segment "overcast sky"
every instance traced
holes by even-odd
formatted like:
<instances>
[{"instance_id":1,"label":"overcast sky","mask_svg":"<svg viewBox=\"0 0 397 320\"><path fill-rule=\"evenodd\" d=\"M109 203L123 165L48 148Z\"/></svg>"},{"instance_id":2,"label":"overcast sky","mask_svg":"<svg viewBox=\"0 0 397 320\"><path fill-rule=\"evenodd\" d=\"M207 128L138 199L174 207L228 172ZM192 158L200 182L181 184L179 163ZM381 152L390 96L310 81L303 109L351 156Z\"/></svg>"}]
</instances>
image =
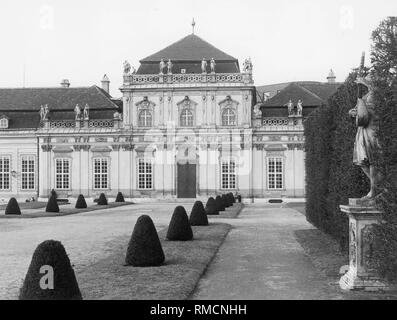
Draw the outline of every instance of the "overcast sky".
<instances>
[{"instance_id":1,"label":"overcast sky","mask_svg":"<svg viewBox=\"0 0 397 320\"><path fill-rule=\"evenodd\" d=\"M241 65L244 58L251 57L254 67L255 84L259 85L299 80L324 81L330 68L334 69L338 81L343 81L352 67L358 66L362 50L369 53L371 32L384 17L397 15L397 0L362 1L350 0L321 1L317 0L199 0L139 0L58 0L54 1L28 0L0 0L1 57L0 62L0 87L22 87L25 68L25 86L58 86L61 79L66 78L75 86L100 85L101 77L106 73L111 81L111 93L117 97L121 95L119 89L122 76L122 63L126 59L137 68L140 60L191 33L191 21L194 16L196 23L196 34L225 52L239 59Z\"/></svg>"}]
</instances>

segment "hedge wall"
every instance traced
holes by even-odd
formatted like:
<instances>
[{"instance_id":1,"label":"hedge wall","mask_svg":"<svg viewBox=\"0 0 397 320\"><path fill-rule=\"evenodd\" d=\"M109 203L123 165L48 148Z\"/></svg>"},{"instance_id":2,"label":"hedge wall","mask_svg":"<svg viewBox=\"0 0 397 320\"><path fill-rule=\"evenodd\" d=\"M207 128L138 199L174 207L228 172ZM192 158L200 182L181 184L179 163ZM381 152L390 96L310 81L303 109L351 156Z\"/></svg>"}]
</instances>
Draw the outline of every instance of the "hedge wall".
<instances>
[{"instance_id":1,"label":"hedge wall","mask_svg":"<svg viewBox=\"0 0 397 320\"><path fill-rule=\"evenodd\" d=\"M361 169L352 163L353 151L356 129L354 122L348 115L348 111L356 105L358 89L354 81L357 72L352 72L345 82L329 100L327 105L319 108L311 114L305 122L306 180L307 201L306 206L306 215L309 222L339 240L341 247L347 250L348 238L348 221L345 215L339 212L339 204L348 204L348 198L360 197L366 194L369 184Z\"/></svg>"},{"instance_id":2,"label":"hedge wall","mask_svg":"<svg viewBox=\"0 0 397 320\"><path fill-rule=\"evenodd\" d=\"M397 17L389 17L382 22L372 35L373 44L371 58L376 88L375 92L376 110L380 121L379 125L378 138L381 150L378 155L377 159L377 164L381 171L383 176L383 180L380 186L381 195L376 199L377 206L382 212L383 223L378 226L375 230L375 261L382 275L391 280L397 280L397 78Z\"/></svg>"},{"instance_id":3,"label":"hedge wall","mask_svg":"<svg viewBox=\"0 0 397 320\"><path fill-rule=\"evenodd\" d=\"M328 105L320 108L313 112L305 122L306 147L306 180L307 200L306 209L308 221L338 239L343 249L347 249L348 239L348 219L339 211L339 205L347 203L349 197L361 197L369 191L369 182L360 169L351 162L356 131L355 123L348 117L348 110L355 106L357 98L357 85L353 82L357 75L356 72L352 72L345 82L329 100ZM391 280L397 280L397 17L389 17L380 23L379 27L372 34L371 70L369 71L375 81L375 109L379 118L379 128L377 135L380 146L375 161L383 176L383 180L379 188L380 193L376 199L376 205L382 212L382 223L375 227L374 236L374 259L382 275Z\"/></svg>"}]
</instances>

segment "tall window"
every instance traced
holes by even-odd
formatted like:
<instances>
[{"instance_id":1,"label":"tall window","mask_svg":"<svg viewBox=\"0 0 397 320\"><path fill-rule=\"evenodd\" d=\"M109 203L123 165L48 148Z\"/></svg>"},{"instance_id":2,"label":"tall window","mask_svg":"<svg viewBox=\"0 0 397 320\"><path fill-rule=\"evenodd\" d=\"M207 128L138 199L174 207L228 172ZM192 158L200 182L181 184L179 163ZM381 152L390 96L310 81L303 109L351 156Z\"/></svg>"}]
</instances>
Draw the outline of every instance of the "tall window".
<instances>
[{"instance_id":1,"label":"tall window","mask_svg":"<svg viewBox=\"0 0 397 320\"><path fill-rule=\"evenodd\" d=\"M4 117L2 118L0 118L0 129L7 129L8 127L8 119Z\"/></svg>"},{"instance_id":2,"label":"tall window","mask_svg":"<svg viewBox=\"0 0 397 320\"><path fill-rule=\"evenodd\" d=\"M10 157L6 156L0 156L0 190L9 190L10 188Z\"/></svg>"},{"instance_id":3,"label":"tall window","mask_svg":"<svg viewBox=\"0 0 397 320\"><path fill-rule=\"evenodd\" d=\"M222 113L222 125L225 126L232 126L236 125L236 116L234 111L230 108L226 108Z\"/></svg>"},{"instance_id":4,"label":"tall window","mask_svg":"<svg viewBox=\"0 0 397 320\"><path fill-rule=\"evenodd\" d=\"M222 160L221 177L222 189L235 189L236 187L236 168L235 161L233 160L224 160L223 162Z\"/></svg>"},{"instance_id":5,"label":"tall window","mask_svg":"<svg viewBox=\"0 0 397 320\"><path fill-rule=\"evenodd\" d=\"M280 157L270 157L272 158L268 158L268 188L271 189L276 190L283 189L283 159Z\"/></svg>"},{"instance_id":6,"label":"tall window","mask_svg":"<svg viewBox=\"0 0 397 320\"><path fill-rule=\"evenodd\" d=\"M21 189L24 190L33 190L35 187L35 156L23 156L21 159L21 168L22 174Z\"/></svg>"},{"instance_id":7,"label":"tall window","mask_svg":"<svg viewBox=\"0 0 397 320\"><path fill-rule=\"evenodd\" d=\"M104 158L98 158L94 159L94 189L108 189L108 159Z\"/></svg>"},{"instance_id":8,"label":"tall window","mask_svg":"<svg viewBox=\"0 0 397 320\"><path fill-rule=\"evenodd\" d=\"M144 159L140 158L138 164L138 188L141 189L152 189L153 185L153 165L151 160L149 159Z\"/></svg>"},{"instance_id":9,"label":"tall window","mask_svg":"<svg viewBox=\"0 0 397 320\"><path fill-rule=\"evenodd\" d=\"M183 127L189 127L193 126L193 115L191 111L187 109L183 109L180 116L180 125Z\"/></svg>"},{"instance_id":10,"label":"tall window","mask_svg":"<svg viewBox=\"0 0 397 320\"><path fill-rule=\"evenodd\" d=\"M70 160L68 159L56 159L56 189L69 189L70 187Z\"/></svg>"},{"instance_id":11,"label":"tall window","mask_svg":"<svg viewBox=\"0 0 397 320\"><path fill-rule=\"evenodd\" d=\"M152 115L150 111L148 110L142 110L139 114L138 121L138 125L141 127L151 127L152 125Z\"/></svg>"}]
</instances>

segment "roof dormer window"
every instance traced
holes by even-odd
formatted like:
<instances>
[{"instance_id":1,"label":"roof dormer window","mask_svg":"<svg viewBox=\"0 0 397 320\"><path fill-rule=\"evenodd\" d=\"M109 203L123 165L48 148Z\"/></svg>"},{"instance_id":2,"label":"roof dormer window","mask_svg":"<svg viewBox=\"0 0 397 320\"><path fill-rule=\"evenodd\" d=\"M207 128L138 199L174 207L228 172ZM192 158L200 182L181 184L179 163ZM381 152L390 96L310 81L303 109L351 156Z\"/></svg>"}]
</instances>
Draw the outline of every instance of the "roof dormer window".
<instances>
[{"instance_id":1,"label":"roof dormer window","mask_svg":"<svg viewBox=\"0 0 397 320\"><path fill-rule=\"evenodd\" d=\"M9 125L9 120L7 116L4 115L0 117L0 129L8 129Z\"/></svg>"}]
</instances>

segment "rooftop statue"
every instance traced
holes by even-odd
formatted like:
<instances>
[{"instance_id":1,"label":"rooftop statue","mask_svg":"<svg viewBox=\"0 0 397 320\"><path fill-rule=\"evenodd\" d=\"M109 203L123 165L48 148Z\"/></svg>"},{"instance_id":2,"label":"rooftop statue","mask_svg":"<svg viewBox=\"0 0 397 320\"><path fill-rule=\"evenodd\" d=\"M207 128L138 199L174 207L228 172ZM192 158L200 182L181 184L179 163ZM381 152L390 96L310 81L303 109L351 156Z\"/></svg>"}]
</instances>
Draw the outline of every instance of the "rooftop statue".
<instances>
[{"instance_id":1,"label":"rooftop statue","mask_svg":"<svg viewBox=\"0 0 397 320\"><path fill-rule=\"evenodd\" d=\"M127 75L129 74L131 70L131 66L129 62L126 60L123 65L124 69L124 74Z\"/></svg>"},{"instance_id":2,"label":"rooftop statue","mask_svg":"<svg viewBox=\"0 0 397 320\"><path fill-rule=\"evenodd\" d=\"M172 74L172 69L173 65L171 61L171 59L169 59L167 63L168 74Z\"/></svg>"},{"instance_id":3,"label":"rooftop statue","mask_svg":"<svg viewBox=\"0 0 397 320\"><path fill-rule=\"evenodd\" d=\"M291 99L290 99L287 105L288 109L288 114L291 115L293 114L294 109L294 105Z\"/></svg>"},{"instance_id":4,"label":"rooftop statue","mask_svg":"<svg viewBox=\"0 0 397 320\"><path fill-rule=\"evenodd\" d=\"M89 106L87 103L84 108L84 112L83 110L84 116L84 120L89 120Z\"/></svg>"},{"instance_id":5,"label":"rooftop statue","mask_svg":"<svg viewBox=\"0 0 397 320\"><path fill-rule=\"evenodd\" d=\"M303 110L303 103L301 99L299 99L297 105L297 115L302 116Z\"/></svg>"},{"instance_id":6,"label":"rooftop statue","mask_svg":"<svg viewBox=\"0 0 397 320\"><path fill-rule=\"evenodd\" d=\"M160 72L158 73L163 74L164 74L164 69L166 66L166 62L165 64L164 59L161 59L160 63L159 64Z\"/></svg>"},{"instance_id":7,"label":"rooftop statue","mask_svg":"<svg viewBox=\"0 0 397 320\"><path fill-rule=\"evenodd\" d=\"M211 69L211 73L215 73L215 68L216 64L214 58L211 58L210 65Z\"/></svg>"},{"instance_id":8,"label":"rooftop statue","mask_svg":"<svg viewBox=\"0 0 397 320\"><path fill-rule=\"evenodd\" d=\"M41 105L40 108L39 115L40 113L40 120L42 121L46 121L48 120L49 108L47 103L45 106Z\"/></svg>"},{"instance_id":9,"label":"rooftop statue","mask_svg":"<svg viewBox=\"0 0 397 320\"><path fill-rule=\"evenodd\" d=\"M252 73L253 66L250 58L249 58L245 60L243 66L243 71L246 73Z\"/></svg>"},{"instance_id":10,"label":"rooftop statue","mask_svg":"<svg viewBox=\"0 0 397 320\"><path fill-rule=\"evenodd\" d=\"M81 116L81 110L79 105L77 103L74 109L75 114L75 118L76 122L78 120L80 120Z\"/></svg>"},{"instance_id":11,"label":"rooftop statue","mask_svg":"<svg viewBox=\"0 0 397 320\"><path fill-rule=\"evenodd\" d=\"M379 146L376 134L379 122L375 113L373 80L370 75L369 75L364 78L359 76L355 82L365 87L369 90L362 98L358 98L356 106L349 111L349 116L356 118L357 131L354 146L353 159L353 163L361 167L366 176L370 179L370 190L368 194L362 198L363 200L367 199L369 200L374 198L377 194L376 188L381 179L380 173L374 162L375 158L375 153L379 150Z\"/></svg>"},{"instance_id":12,"label":"rooftop statue","mask_svg":"<svg viewBox=\"0 0 397 320\"><path fill-rule=\"evenodd\" d=\"M204 57L201 63L201 67L202 73L206 73L207 71L207 62Z\"/></svg>"}]
</instances>

